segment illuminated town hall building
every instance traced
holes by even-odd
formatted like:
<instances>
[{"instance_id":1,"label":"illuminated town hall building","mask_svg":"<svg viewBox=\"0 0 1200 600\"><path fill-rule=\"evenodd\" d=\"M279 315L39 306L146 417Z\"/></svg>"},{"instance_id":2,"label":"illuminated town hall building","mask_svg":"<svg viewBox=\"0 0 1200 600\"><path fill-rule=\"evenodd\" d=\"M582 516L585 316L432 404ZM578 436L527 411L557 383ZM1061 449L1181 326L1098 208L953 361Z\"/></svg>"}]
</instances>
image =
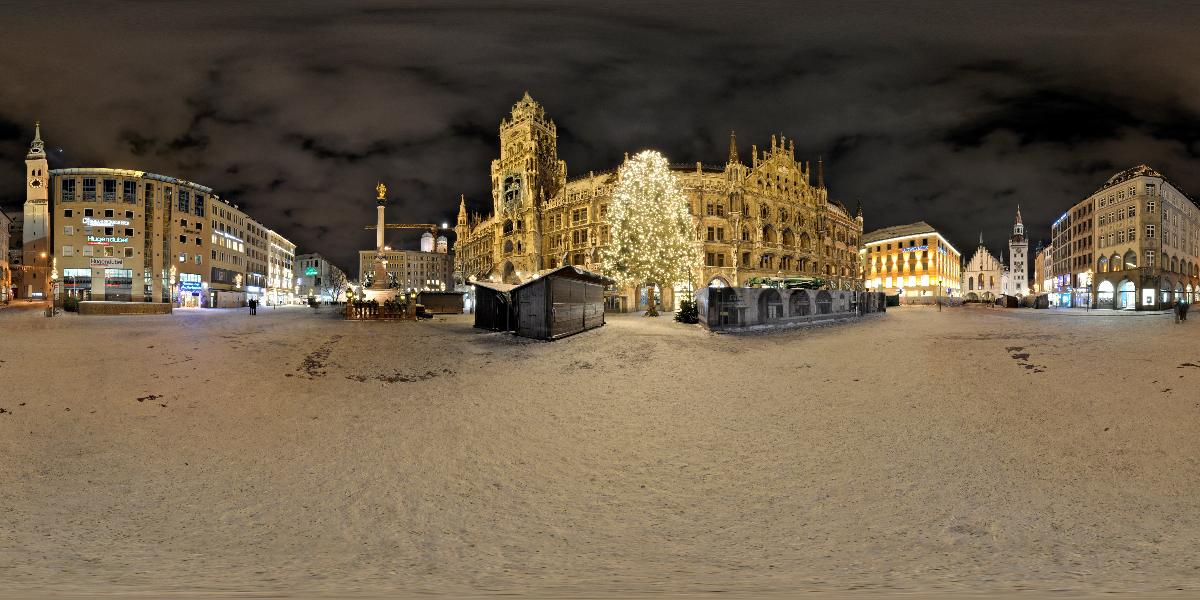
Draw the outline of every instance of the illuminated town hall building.
<instances>
[{"instance_id":1,"label":"illuminated town hall building","mask_svg":"<svg viewBox=\"0 0 1200 600\"><path fill-rule=\"evenodd\" d=\"M744 286L751 278L808 276L824 279L832 289L860 289L858 245L863 226L861 207L852 215L843 204L830 200L818 162L815 186L809 164L795 161L794 144L772 135L770 148L760 153L753 145L749 166L740 161L735 138L731 135L728 160L723 166L697 164L671 167L689 200L700 264L695 265L693 282L673 282L662 290L663 305L671 309L677 291L690 290L692 286ZM601 252L608 240L607 209L618 175L616 170L568 179L565 162L557 158L556 126L527 92L500 126L500 156L491 165L493 211L489 216L469 215L461 202L457 222L456 267L462 279L514 283L526 282L538 272L568 264L604 273ZM626 310L645 308L647 294L643 288L621 290L608 298L609 309Z\"/></svg>"}]
</instances>

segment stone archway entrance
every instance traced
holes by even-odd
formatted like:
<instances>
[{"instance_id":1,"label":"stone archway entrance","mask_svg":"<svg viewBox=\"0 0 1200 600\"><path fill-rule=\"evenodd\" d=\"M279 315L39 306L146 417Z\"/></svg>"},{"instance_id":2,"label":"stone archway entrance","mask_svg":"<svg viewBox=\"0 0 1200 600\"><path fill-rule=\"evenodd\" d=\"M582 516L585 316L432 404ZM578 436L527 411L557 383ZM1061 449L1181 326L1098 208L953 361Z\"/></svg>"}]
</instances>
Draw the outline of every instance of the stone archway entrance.
<instances>
[{"instance_id":1,"label":"stone archway entrance","mask_svg":"<svg viewBox=\"0 0 1200 600\"><path fill-rule=\"evenodd\" d=\"M1132 281L1125 279L1118 285L1115 300L1115 308L1120 309L1132 310L1136 309L1136 292L1135 287Z\"/></svg>"},{"instance_id":2,"label":"stone archway entrance","mask_svg":"<svg viewBox=\"0 0 1200 600\"><path fill-rule=\"evenodd\" d=\"M1101 281L1097 288L1097 308L1115 308L1114 299L1114 287L1111 281Z\"/></svg>"}]
</instances>

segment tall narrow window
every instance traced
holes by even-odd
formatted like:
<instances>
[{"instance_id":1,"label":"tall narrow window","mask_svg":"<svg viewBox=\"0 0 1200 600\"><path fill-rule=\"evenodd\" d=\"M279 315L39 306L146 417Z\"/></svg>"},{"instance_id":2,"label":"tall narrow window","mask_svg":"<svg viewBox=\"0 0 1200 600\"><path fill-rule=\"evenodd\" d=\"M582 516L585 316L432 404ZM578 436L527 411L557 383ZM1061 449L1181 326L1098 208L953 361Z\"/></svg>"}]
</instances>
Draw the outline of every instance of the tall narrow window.
<instances>
[{"instance_id":1,"label":"tall narrow window","mask_svg":"<svg viewBox=\"0 0 1200 600\"><path fill-rule=\"evenodd\" d=\"M64 201L74 201L76 198L76 180L72 178L65 178L60 180L61 182L61 199Z\"/></svg>"}]
</instances>

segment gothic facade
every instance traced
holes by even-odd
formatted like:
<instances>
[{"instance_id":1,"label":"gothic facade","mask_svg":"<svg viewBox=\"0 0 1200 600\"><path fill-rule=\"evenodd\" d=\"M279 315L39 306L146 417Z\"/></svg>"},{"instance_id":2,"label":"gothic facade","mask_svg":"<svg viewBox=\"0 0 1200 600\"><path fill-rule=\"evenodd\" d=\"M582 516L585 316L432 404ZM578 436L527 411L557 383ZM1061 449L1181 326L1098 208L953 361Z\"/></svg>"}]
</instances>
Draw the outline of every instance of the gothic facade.
<instances>
[{"instance_id":1,"label":"gothic facade","mask_svg":"<svg viewBox=\"0 0 1200 600\"><path fill-rule=\"evenodd\" d=\"M825 278L832 289L861 290L858 247L863 225L861 206L854 214L829 197L818 162L815 185L808 162L796 162L793 143L772 136L770 148L760 152L753 145L749 165L739 159L735 138L731 135L729 157L724 166L701 165L671 166L689 200L700 264L695 265L693 281L664 286L661 297L669 308L677 291L699 286L743 286L753 277L808 276ZM618 175L616 170L568 179L566 164L557 157L556 128L541 106L526 93L500 125L500 157L491 163L492 213L486 216L470 215L461 201L456 226L456 269L463 280L485 280L509 283L524 282L540 271L568 264L603 273L602 251L608 241L607 208ZM645 306L645 290L625 289L609 298L610 309L629 310Z\"/></svg>"},{"instance_id":2,"label":"gothic facade","mask_svg":"<svg viewBox=\"0 0 1200 600\"><path fill-rule=\"evenodd\" d=\"M1005 270L1000 260L991 255L985 245L981 233L978 247L970 260L962 270L963 281L961 288L967 301L982 301L989 302L998 298L1003 294Z\"/></svg>"}]
</instances>

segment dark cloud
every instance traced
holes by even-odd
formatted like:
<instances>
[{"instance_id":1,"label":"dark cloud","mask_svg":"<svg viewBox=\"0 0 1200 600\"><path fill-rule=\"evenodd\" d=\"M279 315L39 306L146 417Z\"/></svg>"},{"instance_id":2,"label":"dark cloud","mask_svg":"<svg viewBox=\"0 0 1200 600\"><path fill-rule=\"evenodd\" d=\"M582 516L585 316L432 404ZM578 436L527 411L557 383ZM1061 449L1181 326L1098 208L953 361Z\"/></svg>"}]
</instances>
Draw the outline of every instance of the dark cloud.
<instances>
[{"instance_id":1,"label":"dark cloud","mask_svg":"<svg viewBox=\"0 0 1200 600\"><path fill-rule=\"evenodd\" d=\"M497 125L525 89L531 91L559 126L559 152L572 176L615 168L625 152L657 147L677 163L723 163L730 129L737 131L742 158L780 132L795 141L800 160L823 158L831 193L848 207L862 200L868 229L923 219L942 228L966 252L980 233L998 250L1018 202L1034 236L1045 236L1050 222L1116 171L1146 161L1189 190L1200 190L1200 121L1198 47L1191 42L1200 11L1192 5L1156 3L838 3L616 2L612 3L494 2L222 4L112 5L15 5L2 8L7 35L0 37L0 158L12 167L0 179L0 203L12 209L22 202L22 162L34 120L41 119L54 166L132 166L207 184L307 250L326 253L348 268L356 264L355 251L372 244L374 182L384 179L393 193L390 220L417 222L453 220L461 193L474 211L490 211L489 163L497 155ZM393 245L416 241L397 232Z\"/></svg>"}]
</instances>

